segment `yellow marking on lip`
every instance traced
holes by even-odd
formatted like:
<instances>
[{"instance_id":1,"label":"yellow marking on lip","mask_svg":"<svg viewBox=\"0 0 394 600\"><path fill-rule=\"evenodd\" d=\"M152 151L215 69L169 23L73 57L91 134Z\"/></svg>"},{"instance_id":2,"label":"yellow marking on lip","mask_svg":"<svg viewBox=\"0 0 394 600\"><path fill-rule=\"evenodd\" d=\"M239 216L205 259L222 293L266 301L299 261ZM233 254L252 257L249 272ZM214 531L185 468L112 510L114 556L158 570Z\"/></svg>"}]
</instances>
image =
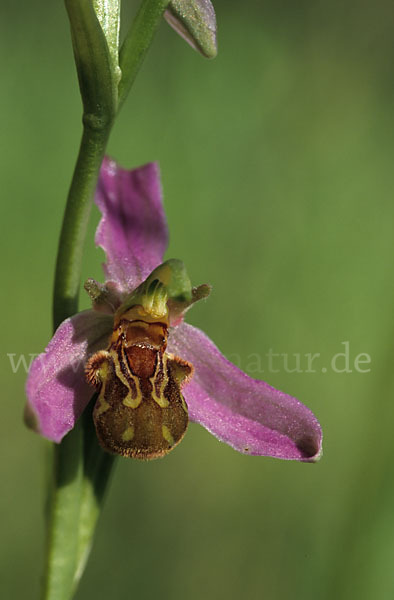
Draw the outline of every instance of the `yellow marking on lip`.
<instances>
[{"instance_id":1,"label":"yellow marking on lip","mask_svg":"<svg viewBox=\"0 0 394 600\"><path fill-rule=\"evenodd\" d=\"M98 400L99 404L95 411L96 416L99 416L110 408L110 404L103 398L99 397Z\"/></svg>"},{"instance_id":2,"label":"yellow marking on lip","mask_svg":"<svg viewBox=\"0 0 394 600\"><path fill-rule=\"evenodd\" d=\"M122 434L121 437L123 441L130 441L133 439L134 435L134 427L130 425L126 429Z\"/></svg>"},{"instance_id":3,"label":"yellow marking on lip","mask_svg":"<svg viewBox=\"0 0 394 600\"><path fill-rule=\"evenodd\" d=\"M152 385L152 397L155 402L162 408L167 408L169 405L169 401L164 395L164 390L167 385L168 381L167 362L167 358L164 353L162 356L162 363L158 356L157 366L153 377L149 379ZM155 381L159 373L161 366L162 366L164 377L163 375L163 380L160 386L159 395L156 392Z\"/></svg>"},{"instance_id":4,"label":"yellow marking on lip","mask_svg":"<svg viewBox=\"0 0 394 600\"><path fill-rule=\"evenodd\" d=\"M164 438L171 446L174 445L174 439L169 429L166 425L162 425L162 433Z\"/></svg>"},{"instance_id":5,"label":"yellow marking on lip","mask_svg":"<svg viewBox=\"0 0 394 600\"><path fill-rule=\"evenodd\" d=\"M152 396L155 402L162 408L166 408L169 406L169 402L168 399L163 396L159 397L155 395L157 394L152 393Z\"/></svg>"},{"instance_id":6,"label":"yellow marking on lip","mask_svg":"<svg viewBox=\"0 0 394 600\"><path fill-rule=\"evenodd\" d=\"M181 404L184 411L188 416L188 408L186 403L182 394L180 395L181 397Z\"/></svg>"},{"instance_id":7,"label":"yellow marking on lip","mask_svg":"<svg viewBox=\"0 0 394 600\"><path fill-rule=\"evenodd\" d=\"M140 404L142 400L142 396L141 398L138 397L134 399L131 397L131 393L129 392L122 402L125 406L132 408L137 408Z\"/></svg>"},{"instance_id":8,"label":"yellow marking on lip","mask_svg":"<svg viewBox=\"0 0 394 600\"><path fill-rule=\"evenodd\" d=\"M129 382L122 372L119 362L118 354L115 352L112 353L115 367L115 371L118 378L126 387L128 389L128 393L122 402L125 406L132 408L137 408L142 401L142 393L140 387L138 378L129 373L133 380L136 386L137 393L136 398L132 398L132 391ZM126 360L124 356L124 348L122 348L122 354L125 364L127 364Z\"/></svg>"},{"instance_id":9,"label":"yellow marking on lip","mask_svg":"<svg viewBox=\"0 0 394 600\"><path fill-rule=\"evenodd\" d=\"M107 377L104 377L102 386L98 397L95 412L95 416L99 416L109 409L110 409L110 405L105 399L105 393L107 381ZM106 368L105 373L107 375L108 368L107 370Z\"/></svg>"}]
</instances>

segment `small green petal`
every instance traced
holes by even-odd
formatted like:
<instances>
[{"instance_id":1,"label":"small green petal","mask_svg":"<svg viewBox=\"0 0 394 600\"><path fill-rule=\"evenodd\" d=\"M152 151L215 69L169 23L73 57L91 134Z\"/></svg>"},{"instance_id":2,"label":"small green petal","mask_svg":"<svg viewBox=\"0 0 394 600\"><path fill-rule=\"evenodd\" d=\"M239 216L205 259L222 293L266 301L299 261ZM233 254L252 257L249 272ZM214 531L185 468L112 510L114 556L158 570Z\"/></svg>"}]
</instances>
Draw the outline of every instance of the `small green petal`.
<instances>
[{"instance_id":1,"label":"small green petal","mask_svg":"<svg viewBox=\"0 0 394 600\"><path fill-rule=\"evenodd\" d=\"M176 325L182 319L185 312L196 302L206 298L210 295L212 287L207 284L203 284L192 288L192 295L190 300L182 302L178 300L174 299L168 299L168 305L170 317L170 325Z\"/></svg>"},{"instance_id":2,"label":"small green petal","mask_svg":"<svg viewBox=\"0 0 394 600\"><path fill-rule=\"evenodd\" d=\"M105 284L101 284L90 278L84 283L84 289L88 294L92 302L92 308L97 311L108 314L114 314L121 303L122 294L115 283L110 281Z\"/></svg>"}]
</instances>

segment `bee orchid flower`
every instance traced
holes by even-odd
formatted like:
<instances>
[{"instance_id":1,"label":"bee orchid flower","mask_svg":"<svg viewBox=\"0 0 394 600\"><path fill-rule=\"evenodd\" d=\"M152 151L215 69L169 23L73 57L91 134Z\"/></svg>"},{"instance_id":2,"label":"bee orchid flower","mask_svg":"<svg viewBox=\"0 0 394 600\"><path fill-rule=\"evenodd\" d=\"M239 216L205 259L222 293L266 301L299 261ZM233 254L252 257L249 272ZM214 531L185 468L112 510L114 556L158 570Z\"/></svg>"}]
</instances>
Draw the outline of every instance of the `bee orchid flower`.
<instances>
[{"instance_id":1,"label":"bee orchid flower","mask_svg":"<svg viewBox=\"0 0 394 600\"><path fill-rule=\"evenodd\" d=\"M311 411L296 399L271 387L265 382L251 378L226 359L206 334L183 321L185 312L196 301L207 296L210 289L206 284L193 289L181 260L162 261L168 239L167 225L163 208L158 166L154 162L133 170L125 170L106 157L101 169L95 200L102 216L96 234L96 242L106 253L104 270L107 281L103 285L89 279L84 285L92 300L92 309L81 312L61 323L45 351L32 362L27 381L26 422L43 436L57 443L71 430L91 399L95 389L98 395L93 413L99 443L108 451L126 456L149 459L164 455L182 439L189 420L203 426L217 438L242 453L313 462L320 458L322 435L320 425Z\"/></svg>"}]
</instances>

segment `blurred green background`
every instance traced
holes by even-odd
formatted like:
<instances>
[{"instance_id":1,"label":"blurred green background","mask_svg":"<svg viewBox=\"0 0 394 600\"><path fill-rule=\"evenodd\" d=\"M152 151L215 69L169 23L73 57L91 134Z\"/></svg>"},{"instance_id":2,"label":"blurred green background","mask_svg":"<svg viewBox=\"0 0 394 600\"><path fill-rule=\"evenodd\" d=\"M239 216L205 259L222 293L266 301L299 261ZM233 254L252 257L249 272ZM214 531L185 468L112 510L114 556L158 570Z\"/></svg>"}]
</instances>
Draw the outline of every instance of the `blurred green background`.
<instances>
[{"instance_id":1,"label":"blurred green background","mask_svg":"<svg viewBox=\"0 0 394 600\"><path fill-rule=\"evenodd\" d=\"M171 239L168 255L183 258L195 283L210 282L214 288L211 299L189 313L188 321L205 329L223 351L252 375L300 398L319 417L325 432L324 457L316 466L239 455L193 424L181 446L164 460L145 464L119 459L90 560L76 599L108 598L215 599L393 598L394 590L394 407L393 403L394 317L393 239L394 69L393 3L384 0L340 2L217 0L220 55L211 63L199 57L164 23L113 132L107 151L127 168L152 160L160 160ZM0 596L5 599L38 598L44 551L43 519L47 444L22 426L25 370L13 374L9 356L41 352L51 335L51 297L55 256L64 203L80 137L80 104L66 15L62 2L2 0L0 8L1 88L0 96L2 224L2 341L0 366L3 391L1 448L1 516ZM306 372L305 357L301 362L302 373L288 373L282 361L274 364L278 372L267 372L267 351L278 353L321 353L314 373ZM363 352L371 356L370 372L335 373L329 366L333 356L344 349L343 341L349 342L350 360ZM102 252L94 248L93 238L99 215L93 212L82 275L101 279ZM89 306L81 295L81 308Z\"/></svg>"}]
</instances>

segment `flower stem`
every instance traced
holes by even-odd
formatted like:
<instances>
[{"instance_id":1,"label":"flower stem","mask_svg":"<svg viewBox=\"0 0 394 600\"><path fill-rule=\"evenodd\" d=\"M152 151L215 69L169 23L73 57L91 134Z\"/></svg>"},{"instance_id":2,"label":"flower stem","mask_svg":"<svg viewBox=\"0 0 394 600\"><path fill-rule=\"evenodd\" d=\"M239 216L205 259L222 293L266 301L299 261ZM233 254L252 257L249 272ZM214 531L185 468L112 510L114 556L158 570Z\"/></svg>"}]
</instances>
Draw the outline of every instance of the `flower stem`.
<instances>
[{"instance_id":1,"label":"flower stem","mask_svg":"<svg viewBox=\"0 0 394 600\"><path fill-rule=\"evenodd\" d=\"M67 201L59 243L56 268L53 304L53 314L54 330L66 318L76 313L78 309L78 299L80 284L82 257L88 222L91 210L93 193L97 182L99 171L104 154L111 128L111 122L105 128L96 130L85 126L83 133L78 157Z\"/></svg>"},{"instance_id":2,"label":"flower stem","mask_svg":"<svg viewBox=\"0 0 394 600\"><path fill-rule=\"evenodd\" d=\"M78 542L77 528L79 519L83 476L83 463L81 459L83 444L83 434L81 424L77 423L76 427L68 434L61 444L54 447L53 483L49 496L50 513L48 525L46 573L44 583L43 600L68 600L72 597L73 583L77 564Z\"/></svg>"}]
</instances>

